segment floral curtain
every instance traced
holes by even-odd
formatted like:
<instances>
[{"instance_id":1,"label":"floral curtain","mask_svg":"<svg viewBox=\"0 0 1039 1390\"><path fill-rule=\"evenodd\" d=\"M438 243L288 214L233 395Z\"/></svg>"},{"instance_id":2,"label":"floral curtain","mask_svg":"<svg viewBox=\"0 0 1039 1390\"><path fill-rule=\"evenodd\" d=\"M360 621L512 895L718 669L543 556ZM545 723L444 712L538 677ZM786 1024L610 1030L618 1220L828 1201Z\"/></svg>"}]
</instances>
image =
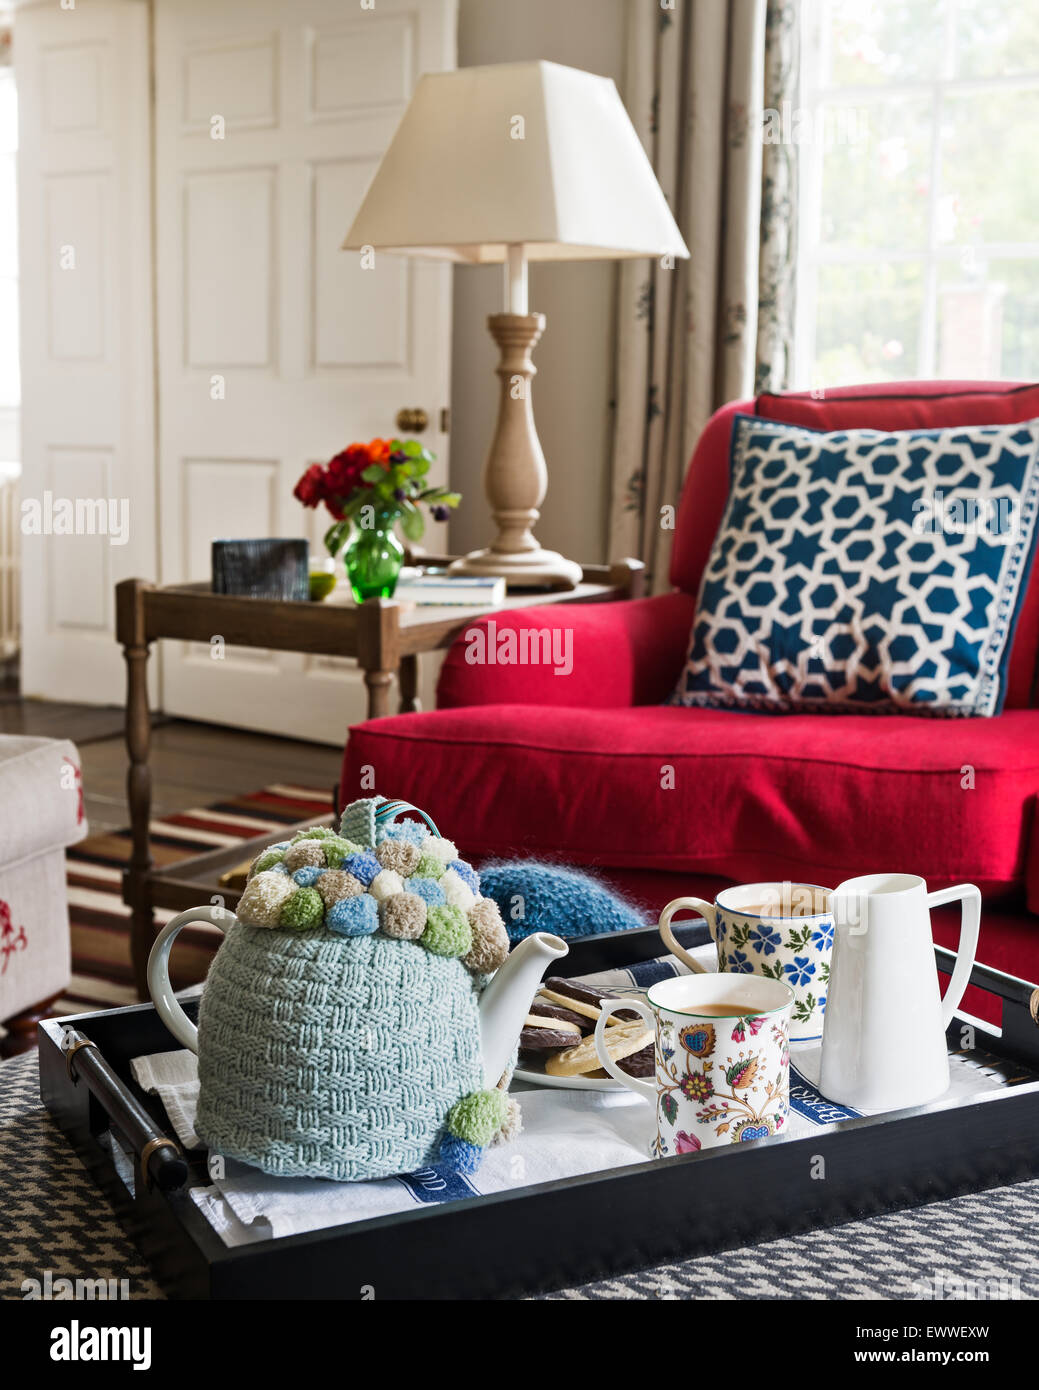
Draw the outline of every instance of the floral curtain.
<instances>
[{"instance_id":1,"label":"floral curtain","mask_svg":"<svg viewBox=\"0 0 1039 1390\"><path fill-rule=\"evenodd\" d=\"M636 555L646 562L653 592L667 589L673 515L692 448L712 412L726 401L785 386L791 360L796 222L797 147L788 140L798 72L799 0L630 0L626 104L692 255L670 267L651 260L621 263L609 555ZM766 123L764 111L781 113Z\"/></svg>"}]
</instances>

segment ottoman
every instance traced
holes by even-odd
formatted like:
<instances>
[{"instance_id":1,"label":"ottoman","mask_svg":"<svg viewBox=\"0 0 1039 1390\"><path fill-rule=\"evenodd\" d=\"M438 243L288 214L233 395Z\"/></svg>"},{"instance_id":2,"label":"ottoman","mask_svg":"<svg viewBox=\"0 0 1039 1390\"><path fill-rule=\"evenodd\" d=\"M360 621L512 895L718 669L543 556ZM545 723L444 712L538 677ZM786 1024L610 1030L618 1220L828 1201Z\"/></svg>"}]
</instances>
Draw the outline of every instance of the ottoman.
<instances>
[{"instance_id":1,"label":"ottoman","mask_svg":"<svg viewBox=\"0 0 1039 1390\"><path fill-rule=\"evenodd\" d=\"M0 1056L34 1047L36 1022L70 982L70 938L65 877L64 847L86 835L80 764L76 747L69 741L19 736L0 736L0 1034Z\"/></svg>"}]
</instances>

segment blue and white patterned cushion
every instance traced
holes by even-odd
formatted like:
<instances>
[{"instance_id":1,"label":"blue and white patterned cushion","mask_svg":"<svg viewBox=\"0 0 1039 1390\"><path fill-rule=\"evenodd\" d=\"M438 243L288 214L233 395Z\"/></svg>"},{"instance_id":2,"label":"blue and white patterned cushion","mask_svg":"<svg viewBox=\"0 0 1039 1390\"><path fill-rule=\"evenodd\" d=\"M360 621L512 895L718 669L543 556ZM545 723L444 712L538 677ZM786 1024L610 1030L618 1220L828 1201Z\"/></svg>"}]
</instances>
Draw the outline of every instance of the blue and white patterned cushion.
<instances>
[{"instance_id":1,"label":"blue and white patterned cushion","mask_svg":"<svg viewBox=\"0 0 1039 1390\"><path fill-rule=\"evenodd\" d=\"M701 583L689 656L670 703L763 710L994 715L1002 708L1010 646L1032 559L1039 485L1039 422L885 433L862 429L827 433L739 415L733 428L730 495Z\"/></svg>"}]
</instances>

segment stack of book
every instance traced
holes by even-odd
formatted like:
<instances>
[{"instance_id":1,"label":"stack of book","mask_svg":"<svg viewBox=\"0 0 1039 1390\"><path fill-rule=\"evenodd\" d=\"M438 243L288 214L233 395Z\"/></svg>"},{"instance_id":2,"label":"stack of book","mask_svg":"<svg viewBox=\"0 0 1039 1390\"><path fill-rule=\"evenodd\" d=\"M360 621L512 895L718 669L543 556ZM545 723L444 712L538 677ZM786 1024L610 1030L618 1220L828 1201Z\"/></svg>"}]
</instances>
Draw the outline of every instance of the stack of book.
<instances>
[{"instance_id":1,"label":"stack of book","mask_svg":"<svg viewBox=\"0 0 1039 1390\"><path fill-rule=\"evenodd\" d=\"M503 577L451 576L444 570L404 576L399 581L394 593L395 600L426 606L469 606L489 608L503 604L506 594L506 584Z\"/></svg>"}]
</instances>

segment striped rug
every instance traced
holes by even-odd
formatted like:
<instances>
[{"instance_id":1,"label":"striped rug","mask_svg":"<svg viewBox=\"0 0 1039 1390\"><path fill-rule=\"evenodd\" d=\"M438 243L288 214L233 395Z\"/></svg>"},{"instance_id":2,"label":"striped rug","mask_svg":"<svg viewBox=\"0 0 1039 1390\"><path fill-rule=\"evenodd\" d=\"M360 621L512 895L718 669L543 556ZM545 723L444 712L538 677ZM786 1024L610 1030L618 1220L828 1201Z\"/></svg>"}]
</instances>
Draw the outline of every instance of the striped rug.
<instances>
[{"instance_id":1,"label":"striped rug","mask_svg":"<svg viewBox=\"0 0 1039 1390\"><path fill-rule=\"evenodd\" d=\"M121 875L131 853L130 828L87 838L67 851L67 873L73 972L69 989L57 1005L54 1012L69 1013L138 1002L132 981L129 926L130 911L121 900ZM327 815L333 809L330 791L285 784L277 784L212 805L151 821L152 854L157 866L168 867L186 858L276 832L279 827ZM187 927L178 938L172 954L172 977L176 989L201 981L221 938L216 927ZM162 924L175 914L171 910L155 909L156 923Z\"/></svg>"}]
</instances>

